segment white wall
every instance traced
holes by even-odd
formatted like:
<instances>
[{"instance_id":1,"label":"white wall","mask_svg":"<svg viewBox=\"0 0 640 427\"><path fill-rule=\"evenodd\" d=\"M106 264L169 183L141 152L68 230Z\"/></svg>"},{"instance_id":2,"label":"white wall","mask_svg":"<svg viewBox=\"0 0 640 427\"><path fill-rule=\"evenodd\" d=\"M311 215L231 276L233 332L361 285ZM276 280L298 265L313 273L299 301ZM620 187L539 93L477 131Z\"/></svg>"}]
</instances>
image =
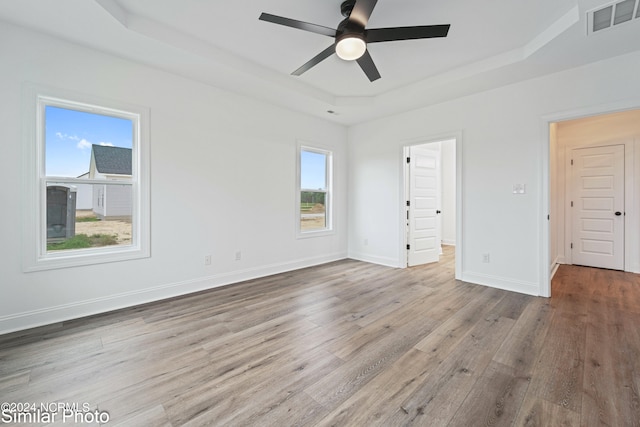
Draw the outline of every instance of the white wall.
<instances>
[{"instance_id":1,"label":"white wall","mask_svg":"<svg viewBox=\"0 0 640 427\"><path fill-rule=\"evenodd\" d=\"M549 129L545 117L572 110L603 108L623 102L635 102L640 106L640 82L636 75L640 66L640 52L481 93L349 128L349 254L398 266L401 260L400 211L402 173L401 148L405 141L461 131L462 190L461 203L462 227L458 229L458 243L462 243L460 279L531 294L545 294L546 280L544 271L548 270L549 259L543 256L543 242L549 243L542 235L543 221L547 214L548 190L541 187L549 178L543 175L543 167L548 161ZM526 184L526 195L512 195L512 185ZM380 202L371 210L369 201L374 196ZM483 263L482 253L490 253L490 263ZM362 244L364 238L368 238L368 246Z\"/></svg>"},{"instance_id":2,"label":"white wall","mask_svg":"<svg viewBox=\"0 0 640 427\"><path fill-rule=\"evenodd\" d=\"M116 217L130 217L132 214L132 187L128 186L109 185L105 185L105 218Z\"/></svg>"},{"instance_id":3,"label":"white wall","mask_svg":"<svg viewBox=\"0 0 640 427\"><path fill-rule=\"evenodd\" d=\"M0 333L144 302L345 257L347 245L346 186L346 129L342 126L254 101L161 71L6 24L0 25L0 115L2 122L0 129L0 182L16 184L1 186L0 224L3 224L0 251ZM151 258L132 261L28 273L22 273L20 249L23 243L21 234L20 185L14 181L22 173L21 86L27 82L148 107L150 111L151 177ZM334 151L334 182L335 234L318 238L295 239L296 144L298 140ZM204 266L205 254L212 254L212 266ZM235 251L242 251L242 261L235 261ZM7 199L16 202L5 206Z\"/></svg>"},{"instance_id":4,"label":"white wall","mask_svg":"<svg viewBox=\"0 0 640 427\"><path fill-rule=\"evenodd\" d=\"M456 239L456 144L455 140L441 141L441 146L442 198L441 202L442 210L442 244L455 245Z\"/></svg>"},{"instance_id":5,"label":"white wall","mask_svg":"<svg viewBox=\"0 0 640 427\"><path fill-rule=\"evenodd\" d=\"M93 201L93 186L89 184L76 184L77 191L76 210L88 210L92 209Z\"/></svg>"}]
</instances>

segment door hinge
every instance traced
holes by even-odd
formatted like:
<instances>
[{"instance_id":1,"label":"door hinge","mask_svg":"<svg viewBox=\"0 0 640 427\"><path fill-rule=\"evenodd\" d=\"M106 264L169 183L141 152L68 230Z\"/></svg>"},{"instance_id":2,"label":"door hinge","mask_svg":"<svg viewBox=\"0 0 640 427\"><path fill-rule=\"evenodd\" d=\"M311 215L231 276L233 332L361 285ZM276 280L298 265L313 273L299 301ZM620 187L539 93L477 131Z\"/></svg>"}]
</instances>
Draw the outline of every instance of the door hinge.
<instances>
[{"instance_id":1,"label":"door hinge","mask_svg":"<svg viewBox=\"0 0 640 427\"><path fill-rule=\"evenodd\" d=\"M573 243L571 243L570 246L571 249L573 249Z\"/></svg>"},{"instance_id":2,"label":"door hinge","mask_svg":"<svg viewBox=\"0 0 640 427\"><path fill-rule=\"evenodd\" d=\"M550 220L550 215L547 215L547 220Z\"/></svg>"},{"instance_id":3,"label":"door hinge","mask_svg":"<svg viewBox=\"0 0 640 427\"><path fill-rule=\"evenodd\" d=\"M410 205L410 201L406 201L406 206L409 207Z\"/></svg>"},{"instance_id":4,"label":"door hinge","mask_svg":"<svg viewBox=\"0 0 640 427\"><path fill-rule=\"evenodd\" d=\"M575 165L574 164L574 160L572 158L571 160L571 166Z\"/></svg>"},{"instance_id":5,"label":"door hinge","mask_svg":"<svg viewBox=\"0 0 640 427\"><path fill-rule=\"evenodd\" d=\"M406 163L410 163L410 157L407 157L406 159Z\"/></svg>"},{"instance_id":6,"label":"door hinge","mask_svg":"<svg viewBox=\"0 0 640 427\"><path fill-rule=\"evenodd\" d=\"M410 250L410 246L408 243L406 246L407 251L408 250Z\"/></svg>"},{"instance_id":7,"label":"door hinge","mask_svg":"<svg viewBox=\"0 0 640 427\"><path fill-rule=\"evenodd\" d=\"M570 206L573 207L574 206L574 202L572 201L571 200Z\"/></svg>"}]
</instances>

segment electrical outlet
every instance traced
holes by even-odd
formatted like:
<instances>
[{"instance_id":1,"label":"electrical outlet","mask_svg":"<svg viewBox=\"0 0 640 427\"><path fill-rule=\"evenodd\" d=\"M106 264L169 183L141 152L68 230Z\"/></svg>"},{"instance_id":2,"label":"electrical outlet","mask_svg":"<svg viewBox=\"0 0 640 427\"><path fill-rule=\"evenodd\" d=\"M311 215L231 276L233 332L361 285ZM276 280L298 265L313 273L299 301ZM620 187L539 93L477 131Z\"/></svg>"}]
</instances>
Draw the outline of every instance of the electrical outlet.
<instances>
[{"instance_id":1,"label":"electrical outlet","mask_svg":"<svg viewBox=\"0 0 640 427\"><path fill-rule=\"evenodd\" d=\"M207 265L211 265L212 263L212 256L210 255L205 255L204 260L204 264Z\"/></svg>"},{"instance_id":2,"label":"electrical outlet","mask_svg":"<svg viewBox=\"0 0 640 427\"><path fill-rule=\"evenodd\" d=\"M235 254L235 259L236 261L240 261L241 259L241 255L242 257L241 251L237 251Z\"/></svg>"},{"instance_id":3,"label":"electrical outlet","mask_svg":"<svg viewBox=\"0 0 640 427\"><path fill-rule=\"evenodd\" d=\"M482 258L482 262L485 263L489 263L490 261L490 254L488 253L484 253Z\"/></svg>"}]
</instances>

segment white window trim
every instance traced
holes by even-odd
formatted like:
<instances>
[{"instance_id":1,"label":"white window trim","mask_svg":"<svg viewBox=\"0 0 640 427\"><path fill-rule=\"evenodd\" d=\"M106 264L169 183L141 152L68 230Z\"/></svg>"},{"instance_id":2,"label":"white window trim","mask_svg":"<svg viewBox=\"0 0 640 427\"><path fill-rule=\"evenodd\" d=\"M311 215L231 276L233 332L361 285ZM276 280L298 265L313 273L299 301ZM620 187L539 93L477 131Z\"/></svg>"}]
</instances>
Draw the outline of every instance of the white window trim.
<instances>
[{"instance_id":1,"label":"white window trim","mask_svg":"<svg viewBox=\"0 0 640 427\"><path fill-rule=\"evenodd\" d=\"M23 86L23 183L22 193L23 223L23 271L28 272L145 258L150 257L150 181L149 158L149 112L148 108L57 89L49 88L28 83ZM137 136L132 147L132 173L134 178L128 181L120 180L90 180L65 177L47 177L45 173L44 126L44 109L47 105L132 119ZM110 246L99 248L61 251L54 253L46 251L46 182L108 184L131 184L133 204L132 209L132 245Z\"/></svg>"},{"instance_id":2,"label":"white window trim","mask_svg":"<svg viewBox=\"0 0 640 427\"><path fill-rule=\"evenodd\" d=\"M299 239L325 236L335 234L334 228L333 199L333 151L329 149L324 148L299 142L297 145L296 157L296 201L295 205L296 211L296 235ZM327 193L325 201L326 228L317 230L301 231L301 191L303 190L301 187L301 151L307 151L322 154L327 156L326 169L326 179Z\"/></svg>"}]
</instances>

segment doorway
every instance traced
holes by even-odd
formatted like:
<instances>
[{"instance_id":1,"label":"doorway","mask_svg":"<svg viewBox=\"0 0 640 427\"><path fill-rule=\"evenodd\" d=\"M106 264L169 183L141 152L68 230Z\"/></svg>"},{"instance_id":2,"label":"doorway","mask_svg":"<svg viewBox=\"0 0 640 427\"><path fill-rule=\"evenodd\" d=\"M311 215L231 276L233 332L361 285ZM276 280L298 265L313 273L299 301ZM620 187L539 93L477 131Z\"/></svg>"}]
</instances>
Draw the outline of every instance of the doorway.
<instances>
[{"instance_id":1,"label":"doorway","mask_svg":"<svg viewBox=\"0 0 640 427\"><path fill-rule=\"evenodd\" d=\"M542 275L547 279L541 289L541 296L551 296L550 282L558 266L562 264L574 264L622 270L640 274L640 199L634 195L640 187L640 109L634 108L612 113L593 111L591 116L584 112L546 119L549 135L547 173L548 181L548 206L545 210L545 216L548 222L548 251L542 255L550 261Z\"/></svg>"},{"instance_id":2,"label":"doorway","mask_svg":"<svg viewBox=\"0 0 640 427\"><path fill-rule=\"evenodd\" d=\"M457 138L450 138L428 141L422 140L403 148L404 180L404 210L403 217L405 261L404 266L414 266L438 262L443 251L442 245L455 246L457 241L457 207L458 202L457 191Z\"/></svg>"}]
</instances>

